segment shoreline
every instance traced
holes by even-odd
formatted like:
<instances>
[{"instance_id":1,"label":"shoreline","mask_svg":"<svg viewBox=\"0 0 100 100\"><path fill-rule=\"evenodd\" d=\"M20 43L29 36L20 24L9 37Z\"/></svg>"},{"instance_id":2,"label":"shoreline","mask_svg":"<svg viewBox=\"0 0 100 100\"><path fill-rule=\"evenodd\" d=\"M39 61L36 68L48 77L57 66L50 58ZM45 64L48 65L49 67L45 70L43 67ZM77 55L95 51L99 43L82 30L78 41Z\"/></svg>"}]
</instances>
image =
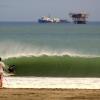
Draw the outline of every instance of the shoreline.
<instances>
[{"instance_id":1,"label":"shoreline","mask_svg":"<svg viewBox=\"0 0 100 100\"><path fill-rule=\"evenodd\" d=\"M45 88L1 88L0 91L0 100L19 100L17 99L24 100L84 100L82 99L87 100L100 100L100 89L67 89L57 88L53 89L47 88L49 89Z\"/></svg>"}]
</instances>

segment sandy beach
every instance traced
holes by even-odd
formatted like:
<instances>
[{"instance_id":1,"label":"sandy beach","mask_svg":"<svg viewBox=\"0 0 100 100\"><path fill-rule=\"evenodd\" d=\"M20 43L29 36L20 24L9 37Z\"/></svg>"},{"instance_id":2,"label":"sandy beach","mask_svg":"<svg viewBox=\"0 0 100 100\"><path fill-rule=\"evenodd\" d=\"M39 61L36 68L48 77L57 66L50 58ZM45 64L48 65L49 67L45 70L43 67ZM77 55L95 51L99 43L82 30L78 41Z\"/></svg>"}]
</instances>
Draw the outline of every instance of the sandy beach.
<instances>
[{"instance_id":1,"label":"sandy beach","mask_svg":"<svg viewBox=\"0 0 100 100\"><path fill-rule=\"evenodd\" d=\"M24 100L100 100L100 89L45 89L47 88L43 89L28 89L26 88L22 89L17 89L19 88L15 89L9 88L10 89L6 88L2 88L4 89L0 89L0 100L19 100L17 99Z\"/></svg>"}]
</instances>

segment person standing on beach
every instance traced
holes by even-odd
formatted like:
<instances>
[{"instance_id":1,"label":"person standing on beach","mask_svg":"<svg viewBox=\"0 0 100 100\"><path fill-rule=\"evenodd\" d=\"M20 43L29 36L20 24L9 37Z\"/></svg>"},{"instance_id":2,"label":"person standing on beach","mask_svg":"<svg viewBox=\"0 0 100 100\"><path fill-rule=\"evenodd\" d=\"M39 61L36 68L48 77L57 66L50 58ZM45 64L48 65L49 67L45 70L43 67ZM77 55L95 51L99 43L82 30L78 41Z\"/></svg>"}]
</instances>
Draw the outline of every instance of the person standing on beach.
<instances>
[{"instance_id":1,"label":"person standing on beach","mask_svg":"<svg viewBox=\"0 0 100 100\"><path fill-rule=\"evenodd\" d=\"M1 57L0 60L0 88L2 88L3 84L3 70L5 66L4 62L3 64Z\"/></svg>"}]
</instances>

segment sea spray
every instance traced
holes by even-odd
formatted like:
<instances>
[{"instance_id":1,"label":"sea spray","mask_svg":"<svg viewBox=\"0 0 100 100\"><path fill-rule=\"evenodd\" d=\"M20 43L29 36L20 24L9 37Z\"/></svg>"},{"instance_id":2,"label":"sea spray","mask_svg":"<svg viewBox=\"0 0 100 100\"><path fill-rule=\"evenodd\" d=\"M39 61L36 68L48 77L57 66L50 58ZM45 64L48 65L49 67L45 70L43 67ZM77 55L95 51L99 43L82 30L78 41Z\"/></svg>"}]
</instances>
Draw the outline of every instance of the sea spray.
<instances>
[{"instance_id":1,"label":"sea spray","mask_svg":"<svg viewBox=\"0 0 100 100\"><path fill-rule=\"evenodd\" d=\"M73 57L85 57L89 58L94 57L100 57L100 55L94 54L83 53L83 52L73 49L69 49L68 47L68 49L60 48L61 49L56 49L48 47L40 47L33 45L35 46L28 44L24 43L16 42L9 40L8 42L7 40L5 41L0 42L0 48L1 46L0 53L1 57L3 57L3 59L12 58L12 57L16 57L27 56L25 57L34 56L38 56L36 57L44 55L51 56L65 56L67 55Z\"/></svg>"}]
</instances>

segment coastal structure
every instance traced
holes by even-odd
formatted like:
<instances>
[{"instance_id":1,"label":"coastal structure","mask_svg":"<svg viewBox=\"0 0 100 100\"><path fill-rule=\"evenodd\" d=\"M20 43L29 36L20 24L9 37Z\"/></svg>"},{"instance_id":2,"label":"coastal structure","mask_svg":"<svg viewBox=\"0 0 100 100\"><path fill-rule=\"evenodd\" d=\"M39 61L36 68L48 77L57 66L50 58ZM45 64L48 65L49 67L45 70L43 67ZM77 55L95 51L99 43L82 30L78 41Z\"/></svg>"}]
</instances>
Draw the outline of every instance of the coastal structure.
<instances>
[{"instance_id":1,"label":"coastal structure","mask_svg":"<svg viewBox=\"0 0 100 100\"><path fill-rule=\"evenodd\" d=\"M38 20L39 23L68 23L68 21L64 19L57 18L53 17L53 18L46 16L44 16L39 19Z\"/></svg>"},{"instance_id":2,"label":"coastal structure","mask_svg":"<svg viewBox=\"0 0 100 100\"><path fill-rule=\"evenodd\" d=\"M85 20L88 18L88 14L84 13L71 13L69 14L75 24L86 24L87 21Z\"/></svg>"}]
</instances>

